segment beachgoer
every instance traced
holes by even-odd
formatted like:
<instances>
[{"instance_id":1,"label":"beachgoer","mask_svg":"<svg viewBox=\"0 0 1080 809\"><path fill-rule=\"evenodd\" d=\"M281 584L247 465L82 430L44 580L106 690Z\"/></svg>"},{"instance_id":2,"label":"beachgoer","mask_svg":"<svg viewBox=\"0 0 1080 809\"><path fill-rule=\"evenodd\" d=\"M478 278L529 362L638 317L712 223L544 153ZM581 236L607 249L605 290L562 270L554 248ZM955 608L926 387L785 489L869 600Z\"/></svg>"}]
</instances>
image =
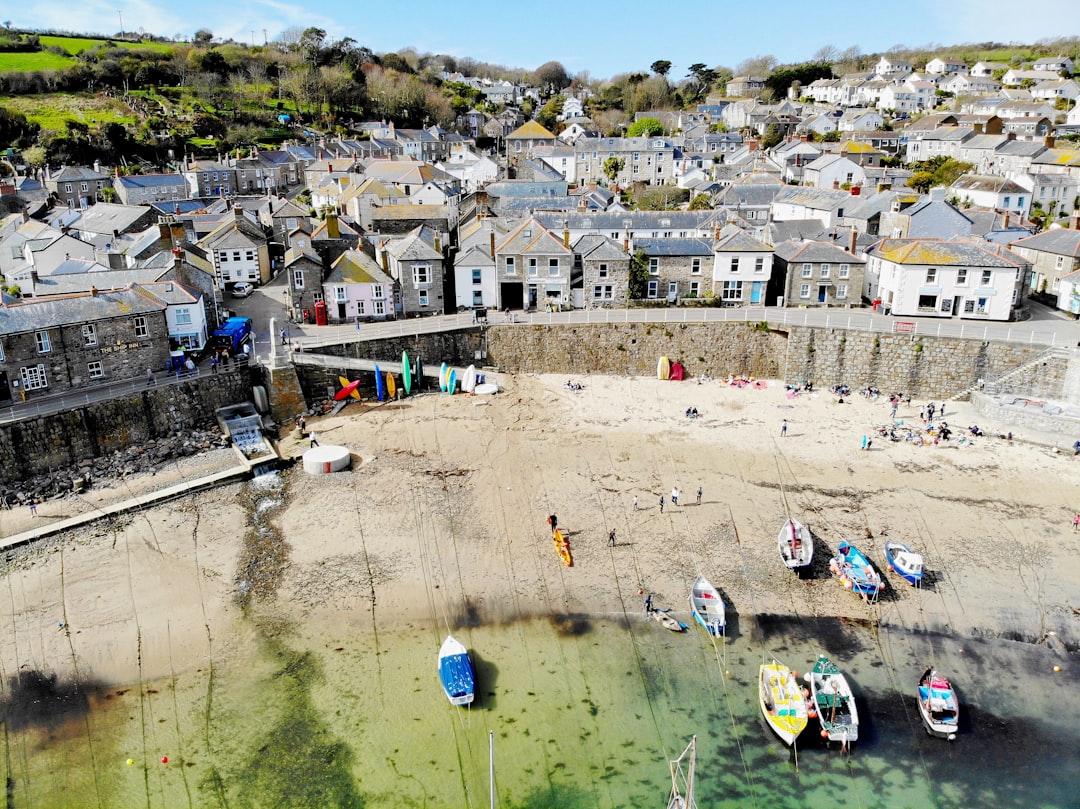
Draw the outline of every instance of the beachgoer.
<instances>
[{"instance_id":1,"label":"beachgoer","mask_svg":"<svg viewBox=\"0 0 1080 809\"><path fill-rule=\"evenodd\" d=\"M1080 530L1080 514L1077 514L1073 520L1073 532Z\"/></svg>"},{"instance_id":2,"label":"beachgoer","mask_svg":"<svg viewBox=\"0 0 1080 809\"><path fill-rule=\"evenodd\" d=\"M780 433L781 437L786 437L787 433L788 425L785 418L782 423L781 429Z\"/></svg>"},{"instance_id":3,"label":"beachgoer","mask_svg":"<svg viewBox=\"0 0 1080 809\"><path fill-rule=\"evenodd\" d=\"M1076 440L1073 445L1074 455L1080 455L1080 440Z\"/></svg>"},{"instance_id":4,"label":"beachgoer","mask_svg":"<svg viewBox=\"0 0 1080 809\"><path fill-rule=\"evenodd\" d=\"M28 504L29 510L31 517L37 517L37 502L36 498L31 498Z\"/></svg>"},{"instance_id":5,"label":"beachgoer","mask_svg":"<svg viewBox=\"0 0 1080 809\"><path fill-rule=\"evenodd\" d=\"M650 593L646 595L644 602L645 613L648 615L652 613L653 611L652 594Z\"/></svg>"},{"instance_id":6,"label":"beachgoer","mask_svg":"<svg viewBox=\"0 0 1080 809\"><path fill-rule=\"evenodd\" d=\"M297 425L301 432L306 431L306 418L302 413L297 420Z\"/></svg>"},{"instance_id":7,"label":"beachgoer","mask_svg":"<svg viewBox=\"0 0 1080 809\"><path fill-rule=\"evenodd\" d=\"M680 492L677 486L673 488L671 494L671 501L673 506L678 506L678 500Z\"/></svg>"},{"instance_id":8,"label":"beachgoer","mask_svg":"<svg viewBox=\"0 0 1080 809\"><path fill-rule=\"evenodd\" d=\"M317 439L317 435L314 429L309 432L309 448L319 446Z\"/></svg>"},{"instance_id":9,"label":"beachgoer","mask_svg":"<svg viewBox=\"0 0 1080 809\"><path fill-rule=\"evenodd\" d=\"M632 509L633 511L637 511L639 507L638 496L635 495L632 502Z\"/></svg>"},{"instance_id":10,"label":"beachgoer","mask_svg":"<svg viewBox=\"0 0 1080 809\"><path fill-rule=\"evenodd\" d=\"M285 328L282 328L279 333L281 345L287 345L288 341L287 336L287 332Z\"/></svg>"},{"instance_id":11,"label":"beachgoer","mask_svg":"<svg viewBox=\"0 0 1080 809\"><path fill-rule=\"evenodd\" d=\"M151 386L156 384L154 376L152 369L148 367L147 370L147 386Z\"/></svg>"},{"instance_id":12,"label":"beachgoer","mask_svg":"<svg viewBox=\"0 0 1080 809\"><path fill-rule=\"evenodd\" d=\"M898 404L899 404L898 400L894 400L891 407L891 417L894 421L897 417L898 409Z\"/></svg>"},{"instance_id":13,"label":"beachgoer","mask_svg":"<svg viewBox=\"0 0 1080 809\"><path fill-rule=\"evenodd\" d=\"M616 529L612 528L609 533L609 547L616 547Z\"/></svg>"},{"instance_id":14,"label":"beachgoer","mask_svg":"<svg viewBox=\"0 0 1080 809\"><path fill-rule=\"evenodd\" d=\"M211 356L210 365L212 373L216 374L218 370L218 359L216 354Z\"/></svg>"},{"instance_id":15,"label":"beachgoer","mask_svg":"<svg viewBox=\"0 0 1080 809\"><path fill-rule=\"evenodd\" d=\"M703 493L703 487L699 486L696 493L696 504L701 505Z\"/></svg>"},{"instance_id":16,"label":"beachgoer","mask_svg":"<svg viewBox=\"0 0 1080 809\"><path fill-rule=\"evenodd\" d=\"M660 513L662 514L664 510L665 500L664 496L662 494L659 501L659 505Z\"/></svg>"},{"instance_id":17,"label":"beachgoer","mask_svg":"<svg viewBox=\"0 0 1080 809\"><path fill-rule=\"evenodd\" d=\"M946 405L945 400L941 400L939 414L941 417L945 417Z\"/></svg>"},{"instance_id":18,"label":"beachgoer","mask_svg":"<svg viewBox=\"0 0 1080 809\"><path fill-rule=\"evenodd\" d=\"M550 527L553 534L557 529L558 520L556 514L551 514L548 519L548 523Z\"/></svg>"}]
</instances>

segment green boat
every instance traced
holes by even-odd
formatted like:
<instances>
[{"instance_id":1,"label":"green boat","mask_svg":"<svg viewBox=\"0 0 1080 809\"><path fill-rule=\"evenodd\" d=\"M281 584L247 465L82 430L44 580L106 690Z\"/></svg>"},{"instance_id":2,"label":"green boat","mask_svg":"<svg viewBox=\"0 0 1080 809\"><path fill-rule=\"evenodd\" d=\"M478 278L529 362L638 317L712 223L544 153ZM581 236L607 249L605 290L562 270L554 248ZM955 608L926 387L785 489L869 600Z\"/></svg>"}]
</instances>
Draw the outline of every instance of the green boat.
<instances>
[{"instance_id":1,"label":"green boat","mask_svg":"<svg viewBox=\"0 0 1080 809\"><path fill-rule=\"evenodd\" d=\"M820 655L812 670L805 675L811 689L811 705L816 712L821 728L821 735L828 741L839 742L844 749L858 739L858 712L850 685L835 664L824 655Z\"/></svg>"}]
</instances>

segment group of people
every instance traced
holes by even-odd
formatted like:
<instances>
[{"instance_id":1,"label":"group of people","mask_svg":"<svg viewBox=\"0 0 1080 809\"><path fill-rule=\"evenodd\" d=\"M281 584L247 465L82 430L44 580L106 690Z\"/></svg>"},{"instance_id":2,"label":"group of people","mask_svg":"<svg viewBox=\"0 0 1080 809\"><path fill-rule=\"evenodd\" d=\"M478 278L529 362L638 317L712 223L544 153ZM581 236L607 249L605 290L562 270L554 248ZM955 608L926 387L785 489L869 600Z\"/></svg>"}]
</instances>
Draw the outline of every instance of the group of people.
<instances>
[{"instance_id":1,"label":"group of people","mask_svg":"<svg viewBox=\"0 0 1080 809\"><path fill-rule=\"evenodd\" d=\"M699 410L695 407L690 407L686 409L685 414L686 417L691 419L699 417Z\"/></svg>"},{"instance_id":2,"label":"group of people","mask_svg":"<svg viewBox=\"0 0 1080 809\"><path fill-rule=\"evenodd\" d=\"M564 387L568 390L573 391L581 391L584 387L581 383L575 382L571 380L567 380Z\"/></svg>"}]
</instances>

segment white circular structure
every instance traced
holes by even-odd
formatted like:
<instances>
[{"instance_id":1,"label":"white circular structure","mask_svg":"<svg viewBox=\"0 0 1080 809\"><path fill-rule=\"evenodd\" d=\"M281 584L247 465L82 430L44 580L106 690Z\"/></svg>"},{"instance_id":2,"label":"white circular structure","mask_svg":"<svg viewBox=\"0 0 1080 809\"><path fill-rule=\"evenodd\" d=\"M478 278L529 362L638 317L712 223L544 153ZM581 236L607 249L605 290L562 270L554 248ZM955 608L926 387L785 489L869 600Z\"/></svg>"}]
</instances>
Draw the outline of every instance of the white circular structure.
<instances>
[{"instance_id":1,"label":"white circular structure","mask_svg":"<svg viewBox=\"0 0 1080 809\"><path fill-rule=\"evenodd\" d=\"M350 451L346 447L333 445L313 447L303 453L303 468L308 474L319 475L341 471L349 468L351 463Z\"/></svg>"}]
</instances>

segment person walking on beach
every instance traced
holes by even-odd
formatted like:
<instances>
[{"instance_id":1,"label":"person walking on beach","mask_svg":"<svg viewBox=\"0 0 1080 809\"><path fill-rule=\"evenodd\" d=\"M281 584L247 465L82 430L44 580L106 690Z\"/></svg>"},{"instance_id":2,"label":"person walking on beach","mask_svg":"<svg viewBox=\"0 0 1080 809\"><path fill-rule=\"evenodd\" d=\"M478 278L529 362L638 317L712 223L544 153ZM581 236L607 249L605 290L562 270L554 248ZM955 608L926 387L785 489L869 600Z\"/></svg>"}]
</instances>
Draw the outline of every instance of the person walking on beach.
<instances>
[{"instance_id":1,"label":"person walking on beach","mask_svg":"<svg viewBox=\"0 0 1080 809\"><path fill-rule=\"evenodd\" d=\"M696 493L696 504L700 506L702 501L703 491L703 487L699 486Z\"/></svg>"},{"instance_id":2,"label":"person walking on beach","mask_svg":"<svg viewBox=\"0 0 1080 809\"><path fill-rule=\"evenodd\" d=\"M659 501L659 505L660 513L662 514L664 510L665 500L664 496L662 494Z\"/></svg>"},{"instance_id":3,"label":"person walking on beach","mask_svg":"<svg viewBox=\"0 0 1080 809\"><path fill-rule=\"evenodd\" d=\"M280 340L282 346L287 345L288 341L287 336L287 332L285 328L282 328L279 333Z\"/></svg>"},{"instance_id":4,"label":"person walking on beach","mask_svg":"<svg viewBox=\"0 0 1080 809\"><path fill-rule=\"evenodd\" d=\"M609 547L616 547L616 529L612 528L609 533Z\"/></svg>"},{"instance_id":5,"label":"person walking on beach","mask_svg":"<svg viewBox=\"0 0 1080 809\"><path fill-rule=\"evenodd\" d=\"M679 490L677 486L672 488L671 497L671 501L673 506L678 506L678 499L680 494Z\"/></svg>"},{"instance_id":6,"label":"person walking on beach","mask_svg":"<svg viewBox=\"0 0 1080 809\"><path fill-rule=\"evenodd\" d=\"M31 517L37 517L37 502L36 498L31 498L28 504L29 510Z\"/></svg>"},{"instance_id":7,"label":"person walking on beach","mask_svg":"<svg viewBox=\"0 0 1080 809\"><path fill-rule=\"evenodd\" d=\"M894 421L897 417L899 400L897 399L892 402L891 408L891 417Z\"/></svg>"},{"instance_id":8,"label":"person walking on beach","mask_svg":"<svg viewBox=\"0 0 1080 809\"><path fill-rule=\"evenodd\" d=\"M786 437L787 433L788 425L785 418L782 423L780 434L781 437Z\"/></svg>"},{"instance_id":9,"label":"person walking on beach","mask_svg":"<svg viewBox=\"0 0 1080 809\"><path fill-rule=\"evenodd\" d=\"M632 506L632 510L636 512L639 508L639 504L638 497L636 494L633 499Z\"/></svg>"},{"instance_id":10,"label":"person walking on beach","mask_svg":"<svg viewBox=\"0 0 1080 809\"><path fill-rule=\"evenodd\" d=\"M320 446L317 440L317 435L314 429L309 432L309 448Z\"/></svg>"},{"instance_id":11,"label":"person walking on beach","mask_svg":"<svg viewBox=\"0 0 1080 809\"><path fill-rule=\"evenodd\" d=\"M941 400L940 407L939 415L941 418L945 418L946 404L945 400Z\"/></svg>"},{"instance_id":12,"label":"person walking on beach","mask_svg":"<svg viewBox=\"0 0 1080 809\"><path fill-rule=\"evenodd\" d=\"M1077 514L1073 520L1073 532L1080 530L1080 514Z\"/></svg>"},{"instance_id":13,"label":"person walking on beach","mask_svg":"<svg viewBox=\"0 0 1080 809\"><path fill-rule=\"evenodd\" d=\"M644 606L646 615L652 614L653 610L652 596L650 592L646 597L644 601Z\"/></svg>"},{"instance_id":14,"label":"person walking on beach","mask_svg":"<svg viewBox=\"0 0 1080 809\"><path fill-rule=\"evenodd\" d=\"M933 420L935 412L935 403L931 402L927 404L927 412L929 420Z\"/></svg>"},{"instance_id":15,"label":"person walking on beach","mask_svg":"<svg viewBox=\"0 0 1080 809\"><path fill-rule=\"evenodd\" d=\"M551 514L548 519L548 523L550 527L553 535L556 531L558 522L556 514Z\"/></svg>"}]
</instances>

